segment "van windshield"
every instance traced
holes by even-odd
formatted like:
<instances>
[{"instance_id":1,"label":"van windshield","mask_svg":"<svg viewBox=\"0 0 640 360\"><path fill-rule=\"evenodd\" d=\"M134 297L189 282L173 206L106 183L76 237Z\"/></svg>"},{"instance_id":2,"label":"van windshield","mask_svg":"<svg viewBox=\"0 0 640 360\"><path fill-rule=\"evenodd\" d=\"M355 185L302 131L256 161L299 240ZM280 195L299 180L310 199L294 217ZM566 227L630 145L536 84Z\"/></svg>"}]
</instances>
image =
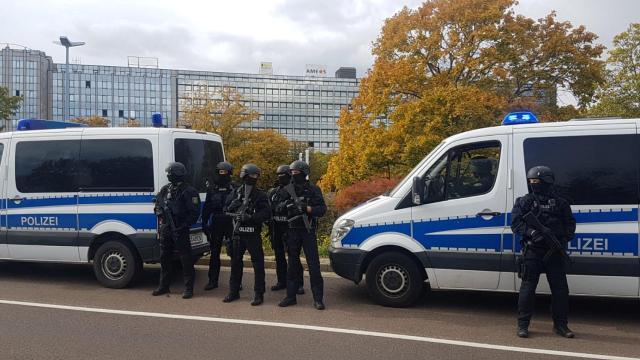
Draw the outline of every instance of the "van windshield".
<instances>
[{"instance_id":1,"label":"van windshield","mask_svg":"<svg viewBox=\"0 0 640 360\"><path fill-rule=\"evenodd\" d=\"M181 138L183 139L175 139L175 161L184 164L187 170L187 176L186 181L193 186L201 193L206 192L207 180L214 175L216 163L224 160L222 145L218 142L209 140Z\"/></svg>"},{"instance_id":2,"label":"van windshield","mask_svg":"<svg viewBox=\"0 0 640 360\"><path fill-rule=\"evenodd\" d=\"M420 163L416 165L404 179L389 192L389 197L395 197L402 196L405 194L398 194L398 191L408 182L412 182L412 179L418 171L430 158L432 154L436 153L445 143L445 141L444 140L432 149L432 151L428 153Z\"/></svg>"}]
</instances>

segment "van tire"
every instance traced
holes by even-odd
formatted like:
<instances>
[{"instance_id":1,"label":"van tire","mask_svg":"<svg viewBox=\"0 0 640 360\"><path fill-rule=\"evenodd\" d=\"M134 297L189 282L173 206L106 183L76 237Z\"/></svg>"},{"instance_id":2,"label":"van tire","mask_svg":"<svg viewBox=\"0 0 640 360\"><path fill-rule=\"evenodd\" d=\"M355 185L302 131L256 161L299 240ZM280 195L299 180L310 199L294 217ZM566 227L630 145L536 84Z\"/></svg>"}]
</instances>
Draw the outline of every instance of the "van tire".
<instances>
[{"instance_id":1,"label":"van tire","mask_svg":"<svg viewBox=\"0 0 640 360\"><path fill-rule=\"evenodd\" d=\"M422 293L424 286L424 278L416 262L407 255L399 252L386 252L378 255L373 259L367 268L366 275L366 284L368 292L375 302L381 305L391 307L408 307L415 303Z\"/></svg>"},{"instance_id":2,"label":"van tire","mask_svg":"<svg viewBox=\"0 0 640 360\"><path fill-rule=\"evenodd\" d=\"M142 270L142 262L134 251L124 243L120 241L108 241L100 246L96 252L93 261L94 274L99 282L104 286L110 288L124 288L131 284L138 276Z\"/></svg>"}]
</instances>

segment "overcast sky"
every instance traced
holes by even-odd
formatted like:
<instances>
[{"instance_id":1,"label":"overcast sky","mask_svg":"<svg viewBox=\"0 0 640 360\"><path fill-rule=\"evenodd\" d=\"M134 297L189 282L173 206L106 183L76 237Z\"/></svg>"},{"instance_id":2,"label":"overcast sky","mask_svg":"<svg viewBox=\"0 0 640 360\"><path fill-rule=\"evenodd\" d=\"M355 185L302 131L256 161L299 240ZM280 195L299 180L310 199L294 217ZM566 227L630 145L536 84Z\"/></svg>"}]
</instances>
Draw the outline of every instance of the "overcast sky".
<instances>
[{"instance_id":1,"label":"overcast sky","mask_svg":"<svg viewBox=\"0 0 640 360\"><path fill-rule=\"evenodd\" d=\"M356 66L359 77L372 65L371 44L378 35L384 19L391 16L404 6L416 8L422 1L346 0L211 0L207 1L183 0L62 0L54 1L32 0L0 0L0 42L14 43L45 51L56 62L64 62L64 48L51 43L61 35L66 35L73 41L86 41L86 46L72 49L71 58L86 64L127 65L127 56L157 57L161 68L240 72L257 72L261 61L272 61L275 74L302 75L306 64L325 64L330 75L340 66ZM615 34L624 31L631 22L640 22L640 0L521 0L515 11L537 19L556 9L559 20L569 20L575 25L583 25L600 36L599 42L609 47Z\"/></svg>"}]
</instances>

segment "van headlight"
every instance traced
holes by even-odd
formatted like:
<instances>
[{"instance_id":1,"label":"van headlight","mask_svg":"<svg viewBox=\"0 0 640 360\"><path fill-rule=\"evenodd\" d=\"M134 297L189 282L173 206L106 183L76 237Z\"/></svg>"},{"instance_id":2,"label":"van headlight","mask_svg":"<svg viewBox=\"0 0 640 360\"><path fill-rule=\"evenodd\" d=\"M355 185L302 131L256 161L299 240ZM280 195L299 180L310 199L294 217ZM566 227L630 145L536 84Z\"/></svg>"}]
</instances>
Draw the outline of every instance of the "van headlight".
<instances>
[{"instance_id":1,"label":"van headlight","mask_svg":"<svg viewBox=\"0 0 640 360\"><path fill-rule=\"evenodd\" d=\"M350 230L354 227L355 221L348 219L343 219L338 222L334 224L331 234L331 241L332 245L337 246L342 239L348 234Z\"/></svg>"}]
</instances>

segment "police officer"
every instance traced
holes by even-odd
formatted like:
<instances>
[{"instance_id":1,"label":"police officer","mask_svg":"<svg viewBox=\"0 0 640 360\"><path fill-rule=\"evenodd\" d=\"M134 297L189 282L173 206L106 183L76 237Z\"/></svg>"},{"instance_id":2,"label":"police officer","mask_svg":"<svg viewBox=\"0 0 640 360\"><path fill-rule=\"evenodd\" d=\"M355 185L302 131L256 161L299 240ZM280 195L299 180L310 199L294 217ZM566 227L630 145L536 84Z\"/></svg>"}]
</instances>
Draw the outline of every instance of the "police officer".
<instances>
[{"instance_id":1,"label":"police officer","mask_svg":"<svg viewBox=\"0 0 640 360\"><path fill-rule=\"evenodd\" d=\"M230 248L233 226L231 218L224 213L223 209L226 203L227 198L232 192L235 186L231 182L233 167L230 163L223 161L216 164L216 175L212 183L208 185L207 193L202 215L204 230L210 245L211 250L208 275L209 281L203 290L211 290L217 288L220 270L220 255L223 242L230 245L227 248L227 254L231 256Z\"/></svg>"},{"instance_id":2,"label":"police officer","mask_svg":"<svg viewBox=\"0 0 640 360\"><path fill-rule=\"evenodd\" d=\"M230 291L223 301L230 302L239 299L239 292L242 280L243 270L243 254L248 250L250 254L255 276L254 289L254 298L250 305L255 306L262 304L264 299L265 285L264 253L262 247L261 232L262 224L270 218L270 208L267 196L264 192L256 187L261 171L259 167L253 164L247 164L242 167L240 174L242 185L234 190L232 194L227 200L225 210L228 214L232 214L234 223L230 286Z\"/></svg>"},{"instance_id":3,"label":"police officer","mask_svg":"<svg viewBox=\"0 0 640 360\"><path fill-rule=\"evenodd\" d=\"M160 192L156 195L155 213L158 217L158 232L161 249L160 261L161 265L161 274L159 287L152 292L153 297L170 292L170 281L172 266L172 257L174 249L178 251L181 263L185 286L182 298L187 299L193 297L193 290L195 275L194 265L191 253L191 246L189 236L190 226L196 222L200 215L200 202L199 193L191 186L185 182L186 172L184 165L178 162L172 162L166 167L166 172L169 183L161 188Z\"/></svg>"},{"instance_id":4,"label":"police officer","mask_svg":"<svg viewBox=\"0 0 640 360\"><path fill-rule=\"evenodd\" d=\"M284 187L291 183L291 178L289 165L279 165L276 172L278 178L273 188L269 189L267 193L270 201L272 213L272 218L269 231L271 245L275 255L276 267L277 283L271 287L272 292L287 288L287 263L285 253L286 236L288 231L288 222L286 205L286 201L289 197ZM297 294L304 294L304 290L301 282Z\"/></svg>"},{"instance_id":5,"label":"police officer","mask_svg":"<svg viewBox=\"0 0 640 360\"><path fill-rule=\"evenodd\" d=\"M278 305L284 307L296 304L296 293L302 282L303 270L300 258L301 248L305 254L310 276L311 288L313 295L314 307L319 310L324 310L325 306L323 302L323 280L321 276L316 234L317 224L317 218L323 216L327 209L320 189L306 180L309 173L309 167L304 161L294 161L290 166L290 171L292 178L292 184L286 188L289 196L286 201L286 206L289 225L287 236L287 244L289 265L287 275L287 295Z\"/></svg>"},{"instance_id":6,"label":"police officer","mask_svg":"<svg viewBox=\"0 0 640 360\"><path fill-rule=\"evenodd\" d=\"M565 250L567 244L574 236L576 225L569 203L555 193L553 186L555 179L552 170L545 166L537 166L530 169L527 173L529 194L517 199L512 212L512 229L513 233L520 236L523 247L523 256L521 268L519 272L522 279L518 302L518 325L517 336L524 338L529 336L528 329L533 312L536 287L541 273L545 273L552 293L552 314L554 325L553 330L556 334L568 338L573 338L574 334L568 327L569 292L566 275L567 257ZM561 248L555 250L551 244L552 234L559 241ZM527 219L526 215L534 215L543 227L538 226Z\"/></svg>"}]
</instances>

